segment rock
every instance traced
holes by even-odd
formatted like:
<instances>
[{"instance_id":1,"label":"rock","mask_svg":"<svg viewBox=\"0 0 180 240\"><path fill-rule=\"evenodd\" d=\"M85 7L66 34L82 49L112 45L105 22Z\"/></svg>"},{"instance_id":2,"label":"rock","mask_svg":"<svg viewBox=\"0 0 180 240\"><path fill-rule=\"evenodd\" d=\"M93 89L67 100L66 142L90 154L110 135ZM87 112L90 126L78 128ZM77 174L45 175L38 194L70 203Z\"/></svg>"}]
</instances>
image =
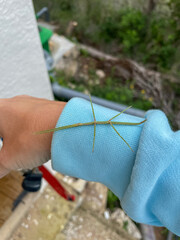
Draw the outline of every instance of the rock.
<instances>
[{"instance_id":1,"label":"rock","mask_svg":"<svg viewBox=\"0 0 180 240\"><path fill-rule=\"evenodd\" d=\"M86 182L87 183L85 180L79 179L64 175L60 173L57 173L56 176L59 180L64 182L64 183L68 185L79 194L81 194L84 190L86 186Z\"/></svg>"},{"instance_id":2,"label":"rock","mask_svg":"<svg viewBox=\"0 0 180 240\"><path fill-rule=\"evenodd\" d=\"M106 77L104 76L106 76L104 71L99 69L97 70L96 71L96 75L101 79Z\"/></svg>"},{"instance_id":3,"label":"rock","mask_svg":"<svg viewBox=\"0 0 180 240\"><path fill-rule=\"evenodd\" d=\"M50 41L51 41L51 53L55 63L55 67L62 58L67 58L71 56L74 58L77 58L79 54L79 51L74 43L70 41L66 38L57 34L53 34Z\"/></svg>"},{"instance_id":4,"label":"rock","mask_svg":"<svg viewBox=\"0 0 180 240\"><path fill-rule=\"evenodd\" d=\"M64 71L64 73L68 76L74 76L76 73L78 69L78 65L77 61L70 58L62 58L56 65L55 67L57 71L58 70Z\"/></svg>"},{"instance_id":5,"label":"rock","mask_svg":"<svg viewBox=\"0 0 180 240\"><path fill-rule=\"evenodd\" d=\"M107 221L110 217L110 213L109 210L105 210L107 211L104 211L104 216L106 220L107 218Z\"/></svg>"},{"instance_id":6,"label":"rock","mask_svg":"<svg viewBox=\"0 0 180 240\"><path fill-rule=\"evenodd\" d=\"M91 240L134 240L128 235L129 234L121 229L120 228L117 232L112 226L112 225L99 214L92 211L89 211L83 208L79 208L73 215L70 220L65 227L62 232L66 237L67 240L86 240L84 239ZM57 239L55 240L61 240L59 239L61 238Z\"/></svg>"},{"instance_id":7,"label":"rock","mask_svg":"<svg viewBox=\"0 0 180 240\"><path fill-rule=\"evenodd\" d=\"M77 59L79 55L79 50L75 44L64 37L56 34L52 34L54 35L51 38L51 51L52 57L54 61L54 65L55 69L64 71L68 76L74 76L76 73L78 69L78 64Z\"/></svg>"},{"instance_id":8,"label":"rock","mask_svg":"<svg viewBox=\"0 0 180 240\"><path fill-rule=\"evenodd\" d=\"M133 238L138 239L142 239L141 233L140 232L136 226L130 218L119 208L115 210L111 215L110 219L114 221L115 223L119 224L119 226L127 231Z\"/></svg>"},{"instance_id":9,"label":"rock","mask_svg":"<svg viewBox=\"0 0 180 240\"><path fill-rule=\"evenodd\" d=\"M107 195L107 187L100 183L94 182L88 182L87 186L84 192L84 200L82 206L88 210L89 210L100 213L104 213L105 209L106 209Z\"/></svg>"},{"instance_id":10,"label":"rock","mask_svg":"<svg viewBox=\"0 0 180 240\"><path fill-rule=\"evenodd\" d=\"M47 186L41 196L37 200L34 204L29 210L26 216L22 220L21 224L17 227L12 236L11 236L13 240L33 240L31 239L37 240L42 239L51 240L55 240L57 233L60 233L64 228L69 219L75 210L77 206L78 202L78 196L75 202L67 201L63 198L58 195L50 186ZM63 238L58 238L61 239Z\"/></svg>"}]
</instances>

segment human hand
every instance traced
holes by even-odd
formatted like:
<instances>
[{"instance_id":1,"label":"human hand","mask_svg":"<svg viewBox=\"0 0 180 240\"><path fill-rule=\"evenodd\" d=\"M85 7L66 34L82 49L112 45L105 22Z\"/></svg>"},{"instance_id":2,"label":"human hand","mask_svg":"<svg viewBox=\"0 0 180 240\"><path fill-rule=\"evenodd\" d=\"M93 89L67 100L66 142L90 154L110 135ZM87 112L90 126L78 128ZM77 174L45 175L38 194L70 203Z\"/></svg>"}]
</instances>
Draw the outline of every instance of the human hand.
<instances>
[{"instance_id":1,"label":"human hand","mask_svg":"<svg viewBox=\"0 0 180 240\"><path fill-rule=\"evenodd\" d=\"M49 160L51 156L51 147L52 133L50 133L39 135L34 134L35 132L43 130L48 129L54 128L59 117L66 103L64 102L52 101L40 98L37 98L25 95L22 95L7 99L0 99L0 135L3 139L3 146L0 152L0 179L7 174L12 170L25 169L31 169L41 165Z\"/></svg>"}]
</instances>

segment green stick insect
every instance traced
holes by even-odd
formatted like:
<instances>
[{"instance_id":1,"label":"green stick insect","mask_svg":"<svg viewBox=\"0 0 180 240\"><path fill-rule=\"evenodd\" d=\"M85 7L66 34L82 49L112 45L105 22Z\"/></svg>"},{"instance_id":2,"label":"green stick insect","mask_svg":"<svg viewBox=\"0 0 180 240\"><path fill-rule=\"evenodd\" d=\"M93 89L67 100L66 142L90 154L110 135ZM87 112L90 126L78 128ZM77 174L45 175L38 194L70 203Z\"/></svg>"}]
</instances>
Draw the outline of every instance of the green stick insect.
<instances>
[{"instance_id":1,"label":"green stick insect","mask_svg":"<svg viewBox=\"0 0 180 240\"><path fill-rule=\"evenodd\" d=\"M110 124L113 129L124 142L125 142L132 152L133 152L133 150L126 140L122 137L114 126L115 125L129 125L133 126L143 124L147 119L144 120L138 123L125 122L121 122L111 121L123 113L127 110L133 106L130 106L125 109L107 121L96 121L95 114L92 102L91 95L89 95L94 121L85 123L78 123L69 125L56 128L41 131L34 133L37 134L42 134L46 133L55 132L61 130L77 127L83 126L94 125L94 132L93 143L92 152L94 152L95 141L96 133L96 125L105 125Z\"/></svg>"}]
</instances>

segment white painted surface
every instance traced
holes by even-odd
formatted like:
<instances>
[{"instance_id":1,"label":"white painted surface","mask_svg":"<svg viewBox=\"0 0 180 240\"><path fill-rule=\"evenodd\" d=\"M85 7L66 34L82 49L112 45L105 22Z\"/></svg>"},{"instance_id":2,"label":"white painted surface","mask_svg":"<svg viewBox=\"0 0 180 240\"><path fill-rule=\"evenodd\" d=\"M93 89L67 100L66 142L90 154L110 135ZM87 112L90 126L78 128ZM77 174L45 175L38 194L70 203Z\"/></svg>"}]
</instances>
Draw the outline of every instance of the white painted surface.
<instances>
[{"instance_id":1,"label":"white painted surface","mask_svg":"<svg viewBox=\"0 0 180 240\"><path fill-rule=\"evenodd\" d=\"M18 95L23 94L27 94L32 96L45 98L53 100L53 96L48 75L47 72L40 40L32 2L31 0L0 0L0 98L7 98ZM49 161L47 164L48 169L54 173L52 169ZM45 186L45 182L43 180L43 187ZM2 143L0 140L0 145Z\"/></svg>"},{"instance_id":2,"label":"white painted surface","mask_svg":"<svg viewBox=\"0 0 180 240\"><path fill-rule=\"evenodd\" d=\"M51 88L47 72L44 59L38 32L33 6L31 0L0 0L0 98L5 98L15 96L15 95L26 94L33 96L46 98L53 99Z\"/></svg>"}]
</instances>

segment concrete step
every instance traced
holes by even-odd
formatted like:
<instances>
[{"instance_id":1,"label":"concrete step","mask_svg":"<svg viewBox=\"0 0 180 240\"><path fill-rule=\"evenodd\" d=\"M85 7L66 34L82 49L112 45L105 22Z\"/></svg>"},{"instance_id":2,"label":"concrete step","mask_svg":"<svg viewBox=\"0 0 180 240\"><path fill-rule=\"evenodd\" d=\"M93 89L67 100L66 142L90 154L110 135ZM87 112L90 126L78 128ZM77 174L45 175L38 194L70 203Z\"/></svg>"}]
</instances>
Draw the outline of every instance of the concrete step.
<instances>
[{"instance_id":1,"label":"concrete step","mask_svg":"<svg viewBox=\"0 0 180 240\"><path fill-rule=\"evenodd\" d=\"M125 231L123 229L114 227L112 223L104 218L101 214L90 211L84 208L81 207L75 211L62 232L56 236L55 240L60 240L64 239L69 240L87 240L85 239L92 240L133 240L133 238Z\"/></svg>"},{"instance_id":2,"label":"concrete step","mask_svg":"<svg viewBox=\"0 0 180 240\"><path fill-rule=\"evenodd\" d=\"M85 209L90 210L97 213L104 213L105 209L106 209L107 199L107 191L108 191L107 187L100 183L94 182L88 182L87 186L84 191L83 198L82 207Z\"/></svg>"},{"instance_id":3,"label":"concrete step","mask_svg":"<svg viewBox=\"0 0 180 240\"><path fill-rule=\"evenodd\" d=\"M136 239L131 236L119 225L114 223L111 219L107 220L104 216L104 212L106 208L107 188L103 185L99 183L89 182L84 190L77 194L76 184L74 188L75 179L70 182L68 177L65 187L70 193L76 195L76 202L70 202L65 200L61 197L49 186L47 186L42 194L30 208L18 227L12 235L10 240L33 240L31 239L40 240L79 240L83 239L96 240L132 240ZM64 184L62 180L63 176L56 174L57 178L61 179L61 183ZM83 187L85 186L84 182L81 182Z\"/></svg>"},{"instance_id":4,"label":"concrete step","mask_svg":"<svg viewBox=\"0 0 180 240\"><path fill-rule=\"evenodd\" d=\"M10 240L49 240L54 240L57 234L58 233L63 230L65 225L67 224L68 220L78 206L79 206L81 197L76 196L76 202L67 201L61 197L49 186L45 188L45 189L42 195L38 199L30 208L29 210L22 220L21 223L11 237ZM67 189L70 193L75 194L71 189Z\"/></svg>"}]
</instances>

